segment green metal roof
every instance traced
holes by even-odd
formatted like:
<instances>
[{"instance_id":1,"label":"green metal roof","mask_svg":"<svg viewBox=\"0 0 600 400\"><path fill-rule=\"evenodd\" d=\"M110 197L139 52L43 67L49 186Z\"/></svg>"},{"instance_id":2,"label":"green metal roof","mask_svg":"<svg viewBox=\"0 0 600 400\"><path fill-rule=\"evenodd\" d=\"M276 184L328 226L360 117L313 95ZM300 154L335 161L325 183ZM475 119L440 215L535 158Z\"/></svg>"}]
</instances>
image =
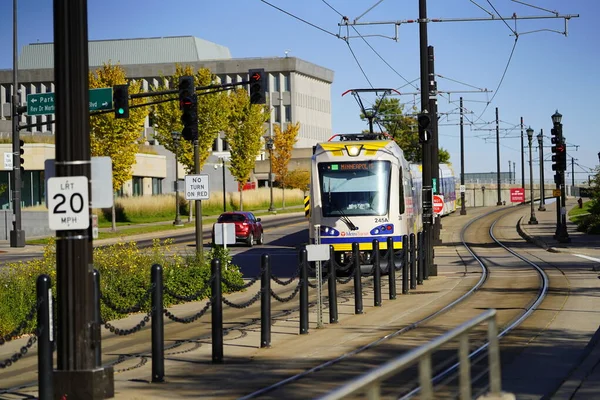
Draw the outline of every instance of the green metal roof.
<instances>
[{"instance_id":1,"label":"green metal roof","mask_svg":"<svg viewBox=\"0 0 600 400\"><path fill-rule=\"evenodd\" d=\"M167 37L89 41L89 63L91 67L100 66L109 61L113 64L128 65L137 65L163 63L178 63L195 62L206 60L231 59L229 48L192 36L179 36L177 37ZM53 43L35 43L24 46L19 57L18 69L33 69L54 68L54 56Z\"/></svg>"}]
</instances>

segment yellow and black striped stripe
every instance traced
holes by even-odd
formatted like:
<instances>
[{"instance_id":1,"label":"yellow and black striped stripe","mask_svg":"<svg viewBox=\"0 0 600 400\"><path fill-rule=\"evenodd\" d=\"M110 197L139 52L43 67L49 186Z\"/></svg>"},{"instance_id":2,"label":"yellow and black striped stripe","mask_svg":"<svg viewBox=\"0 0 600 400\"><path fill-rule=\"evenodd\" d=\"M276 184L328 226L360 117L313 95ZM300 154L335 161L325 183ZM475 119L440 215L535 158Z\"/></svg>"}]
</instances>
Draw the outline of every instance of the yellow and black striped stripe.
<instances>
[{"instance_id":1,"label":"yellow and black striped stripe","mask_svg":"<svg viewBox=\"0 0 600 400\"><path fill-rule=\"evenodd\" d=\"M308 218L310 214L310 196L305 196L304 199L304 205L305 217L307 217Z\"/></svg>"}]
</instances>

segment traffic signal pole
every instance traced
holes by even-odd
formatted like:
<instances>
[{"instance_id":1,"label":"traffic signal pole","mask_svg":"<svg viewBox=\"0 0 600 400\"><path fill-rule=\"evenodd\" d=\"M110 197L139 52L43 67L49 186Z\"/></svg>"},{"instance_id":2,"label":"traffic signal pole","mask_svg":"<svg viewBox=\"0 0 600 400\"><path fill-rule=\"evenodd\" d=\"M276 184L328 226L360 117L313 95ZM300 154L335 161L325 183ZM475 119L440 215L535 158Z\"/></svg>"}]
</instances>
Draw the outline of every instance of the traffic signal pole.
<instances>
[{"instance_id":1,"label":"traffic signal pole","mask_svg":"<svg viewBox=\"0 0 600 400\"><path fill-rule=\"evenodd\" d=\"M423 191L422 195L423 215L423 238L425 278L437 275L437 271L434 267L433 260L434 256L433 251L433 208L431 144L431 140L424 140L422 144L422 165ZM427 11L426 4L426 0L419 0L419 26L420 48L420 75L421 109L421 113L429 113L428 108L429 104L428 61ZM422 131L423 127L419 126L419 134L421 138L425 136Z\"/></svg>"},{"instance_id":2,"label":"traffic signal pole","mask_svg":"<svg viewBox=\"0 0 600 400\"><path fill-rule=\"evenodd\" d=\"M13 227L10 233L10 247L25 247L25 233L22 229L21 194L22 181L21 170L21 163L19 125L19 116L18 109L19 105L18 82L17 73L18 69L17 24L17 0L13 0L13 83L12 106L12 141L13 163L13 172L11 175L13 214Z\"/></svg>"},{"instance_id":3,"label":"traffic signal pole","mask_svg":"<svg viewBox=\"0 0 600 400\"><path fill-rule=\"evenodd\" d=\"M94 303L92 235L91 226L86 229L56 230L57 306L58 328L56 333L57 353L57 368L54 372L54 399L101 399L114 397L114 380L112 367L96 366L95 349L100 345L101 335L100 326L95 318ZM89 63L88 59L87 0L54 0L54 54L56 121L56 177L86 177L89 181L91 173L89 126L89 87L88 83Z\"/></svg>"}]
</instances>

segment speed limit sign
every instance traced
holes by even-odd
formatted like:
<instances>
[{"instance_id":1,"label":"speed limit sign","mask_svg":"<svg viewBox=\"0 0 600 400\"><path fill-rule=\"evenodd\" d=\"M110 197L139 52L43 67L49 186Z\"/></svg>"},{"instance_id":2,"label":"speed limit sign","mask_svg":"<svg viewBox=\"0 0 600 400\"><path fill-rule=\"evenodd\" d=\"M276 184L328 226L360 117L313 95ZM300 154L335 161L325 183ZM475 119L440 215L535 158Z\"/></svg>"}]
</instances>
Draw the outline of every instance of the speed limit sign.
<instances>
[{"instance_id":1,"label":"speed limit sign","mask_svg":"<svg viewBox=\"0 0 600 400\"><path fill-rule=\"evenodd\" d=\"M89 226L89 191L88 178L84 176L74 176L70 177L53 177L48 179L47 184L47 201L49 216L49 228L53 230L66 230L87 229Z\"/></svg>"}]
</instances>

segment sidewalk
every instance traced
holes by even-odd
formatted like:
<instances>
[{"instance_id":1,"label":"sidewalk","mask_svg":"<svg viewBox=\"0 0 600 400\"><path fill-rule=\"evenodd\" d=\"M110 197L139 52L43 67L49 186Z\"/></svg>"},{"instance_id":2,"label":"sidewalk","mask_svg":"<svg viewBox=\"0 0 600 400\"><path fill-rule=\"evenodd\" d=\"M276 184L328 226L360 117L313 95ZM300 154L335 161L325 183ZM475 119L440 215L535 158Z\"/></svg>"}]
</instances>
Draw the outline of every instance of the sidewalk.
<instances>
[{"instance_id":1,"label":"sidewalk","mask_svg":"<svg viewBox=\"0 0 600 400\"><path fill-rule=\"evenodd\" d=\"M567 222L567 231L569 239L568 243L560 243L553 237L556 230L556 203L546 205L546 211L538 211L536 203L534 210L538 224L528 224L530 217L530 206L528 205L520 222L519 227L525 239L550 252L561 253L569 253L596 262L595 271L600 271L600 235L588 235L577 231L575 223ZM582 362L556 392L551 397L552 399L569 400L591 400L600 398L600 328L591 339L586 348ZM566 203L566 209L570 210L577 205L576 199L568 199Z\"/></svg>"}]
</instances>

